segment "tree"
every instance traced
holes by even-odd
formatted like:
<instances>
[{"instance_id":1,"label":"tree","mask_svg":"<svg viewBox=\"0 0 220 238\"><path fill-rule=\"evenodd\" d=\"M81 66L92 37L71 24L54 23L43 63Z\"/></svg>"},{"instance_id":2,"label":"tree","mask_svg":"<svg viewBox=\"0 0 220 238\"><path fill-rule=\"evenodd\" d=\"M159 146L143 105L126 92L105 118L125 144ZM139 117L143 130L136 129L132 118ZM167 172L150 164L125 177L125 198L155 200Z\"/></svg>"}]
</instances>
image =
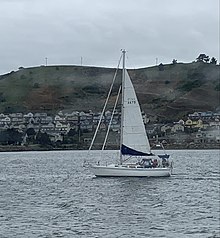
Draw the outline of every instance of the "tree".
<instances>
[{"instance_id":1,"label":"tree","mask_svg":"<svg viewBox=\"0 0 220 238\"><path fill-rule=\"evenodd\" d=\"M208 63L210 59L208 55L204 60L207 64Z\"/></svg>"},{"instance_id":2,"label":"tree","mask_svg":"<svg viewBox=\"0 0 220 238\"><path fill-rule=\"evenodd\" d=\"M196 58L197 62L203 62L208 63L210 59L209 56L208 56L205 54L201 54Z\"/></svg>"},{"instance_id":3,"label":"tree","mask_svg":"<svg viewBox=\"0 0 220 238\"><path fill-rule=\"evenodd\" d=\"M32 128L28 128L26 132L28 136L32 136L36 135L36 133L34 129Z\"/></svg>"},{"instance_id":4,"label":"tree","mask_svg":"<svg viewBox=\"0 0 220 238\"><path fill-rule=\"evenodd\" d=\"M16 145L17 144L21 144L22 140L23 140L22 137L23 136L21 132L20 134L17 130L13 129L8 129L5 131L3 131L1 136L3 137L1 138L4 138L5 143L10 144Z\"/></svg>"},{"instance_id":5,"label":"tree","mask_svg":"<svg viewBox=\"0 0 220 238\"><path fill-rule=\"evenodd\" d=\"M36 133L34 129L32 128L28 128L26 132L27 136L27 142L29 143L30 142L34 143L35 141L35 137Z\"/></svg>"},{"instance_id":6,"label":"tree","mask_svg":"<svg viewBox=\"0 0 220 238\"><path fill-rule=\"evenodd\" d=\"M177 64L177 60L175 59L173 59L172 62L173 65Z\"/></svg>"},{"instance_id":7,"label":"tree","mask_svg":"<svg viewBox=\"0 0 220 238\"><path fill-rule=\"evenodd\" d=\"M77 134L78 134L76 130L71 128L68 133L68 135L69 137L74 136Z\"/></svg>"},{"instance_id":8,"label":"tree","mask_svg":"<svg viewBox=\"0 0 220 238\"><path fill-rule=\"evenodd\" d=\"M210 63L213 64L217 64L217 59L214 57L212 57Z\"/></svg>"},{"instance_id":9,"label":"tree","mask_svg":"<svg viewBox=\"0 0 220 238\"><path fill-rule=\"evenodd\" d=\"M161 62L158 67L159 69L159 71L164 71L164 66Z\"/></svg>"},{"instance_id":10,"label":"tree","mask_svg":"<svg viewBox=\"0 0 220 238\"><path fill-rule=\"evenodd\" d=\"M45 132L46 133L38 132L36 138L36 140L39 144L44 145L51 145L52 144L48 134Z\"/></svg>"}]
</instances>

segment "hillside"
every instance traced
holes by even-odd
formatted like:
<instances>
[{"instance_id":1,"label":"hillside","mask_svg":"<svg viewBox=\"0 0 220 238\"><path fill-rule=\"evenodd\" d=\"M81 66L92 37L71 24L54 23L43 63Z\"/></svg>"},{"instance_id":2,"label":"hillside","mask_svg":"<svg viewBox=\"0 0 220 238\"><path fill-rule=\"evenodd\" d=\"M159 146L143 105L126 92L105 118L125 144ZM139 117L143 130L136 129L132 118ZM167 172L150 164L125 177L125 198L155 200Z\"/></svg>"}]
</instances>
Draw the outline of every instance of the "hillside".
<instances>
[{"instance_id":1,"label":"hillside","mask_svg":"<svg viewBox=\"0 0 220 238\"><path fill-rule=\"evenodd\" d=\"M100 111L102 107L116 69L94 67L76 66L40 66L42 67L21 68L17 71L0 76L0 112L35 112L44 111L50 113L54 113L60 110L79 110L77 111L86 110ZM185 64L181 63L137 69L130 69L129 72L137 92L138 97L143 110L154 119L165 120L178 118L185 115L190 112L197 111L215 110L219 105L220 75L220 65L209 64L200 62ZM112 100L116 94L120 80L120 72L117 78Z\"/></svg>"}]
</instances>

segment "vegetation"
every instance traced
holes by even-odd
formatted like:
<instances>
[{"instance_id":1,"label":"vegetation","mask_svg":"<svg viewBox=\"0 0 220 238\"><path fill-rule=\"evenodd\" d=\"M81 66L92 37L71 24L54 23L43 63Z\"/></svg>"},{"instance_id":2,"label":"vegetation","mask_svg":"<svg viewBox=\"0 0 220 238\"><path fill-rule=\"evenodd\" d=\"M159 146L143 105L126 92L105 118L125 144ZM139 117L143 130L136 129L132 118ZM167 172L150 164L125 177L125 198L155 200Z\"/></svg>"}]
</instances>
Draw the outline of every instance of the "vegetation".
<instances>
[{"instance_id":1,"label":"vegetation","mask_svg":"<svg viewBox=\"0 0 220 238\"><path fill-rule=\"evenodd\" d=\"M20 133L14 129L8 129L4 131L0 131L0 143L4 145L20 145L23 139L23 135L24 134Z\"/></svg>"},{"instance_id":2,"label":"vegetation","mask_svg":"<svg viewBox=\"0 0 220 238\"><path fill-rule=\"evenodd\" d=\"M191 80L186 82L181 86L181 87L180 89L184 91L188 92L194 89L195 88L197 88L201 86L202 85L202 81L200 80Z\"/></svg>"},{"instance_id":3,"label":"vegetation","mask_svg":"<svg viewBox=\"0 0 220 238\"><path fill-rule=\"evenodd\" d=\"M41 145L52 145L52 143L49 136L46 132L42 133L43 132L38 132L36 136L36 143L40 144Z\"/></svg>"},{"instance_id":4,"label":"vegetation","mask_svg":"<svg viewBox=\"0 0 220 238\"><path fill-rule=\"evenodd\" d=\"M200 54L197 58L198 63L199 62L203 62L208 63L210 59L209 56L208 56L205 54Z\"/></svg>"},{"instance_id":5,"label":"vegetation","mask_svg":"<svg viewBox=\"0 0 220 238\"><path fill-rule=\"evenodd\" d=\"M216 92L217 91L220 91L220 81L215 87Z\"/></svg>"}]
</instances>

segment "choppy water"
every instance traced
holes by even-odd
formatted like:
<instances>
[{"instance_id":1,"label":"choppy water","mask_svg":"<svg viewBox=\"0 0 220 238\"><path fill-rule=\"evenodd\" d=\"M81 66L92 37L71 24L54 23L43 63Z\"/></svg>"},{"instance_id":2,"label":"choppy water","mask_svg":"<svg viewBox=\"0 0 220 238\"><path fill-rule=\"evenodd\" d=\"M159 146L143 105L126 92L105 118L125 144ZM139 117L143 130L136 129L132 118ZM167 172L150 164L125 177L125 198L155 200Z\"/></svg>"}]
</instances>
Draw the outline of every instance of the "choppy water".
<instances>
[{"instance_id":1,"label":"choppy water","mask_svg":"<svg viewBox=\"0 0 220 238\"><path fill-rule=\"evenodd\" d=\"M199 151L169 151L174 160L175 166L174 175L168 178L95 178L82 164L83 158L89 156L87 152L81 151L38 152L0 153L0 237L14 237L18 238L23 237L119 237L127 238L136 237L220 237L220 196L219 168L220 152L216 150ZM93 151L91 161L95 161L99 153ZM110 158L111 154L116 152L108 152Z\"/></svg>"}]
</instances>

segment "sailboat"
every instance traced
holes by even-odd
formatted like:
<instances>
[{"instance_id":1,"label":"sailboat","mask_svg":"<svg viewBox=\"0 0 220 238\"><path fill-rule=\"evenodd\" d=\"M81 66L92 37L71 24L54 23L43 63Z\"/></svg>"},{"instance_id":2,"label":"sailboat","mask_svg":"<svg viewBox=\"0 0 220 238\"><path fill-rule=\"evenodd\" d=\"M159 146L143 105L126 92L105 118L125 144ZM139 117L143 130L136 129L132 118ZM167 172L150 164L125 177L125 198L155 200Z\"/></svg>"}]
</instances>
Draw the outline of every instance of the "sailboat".
<instances>
[{"instance_id":1,"label":"sailboat","mask_svg":"<svg viewBox=\"0 0 220 238\"><path fill-rule=\"evenodd\" d=\"M90 166L90 170L94 173L95 176L110 177L166 177L171 176L172 170L172 164L169 160L169 155L166 154L158 156L154 155L151 150L148 138L146 132L144 124L140 107L132 82L128 73L125 67L125 59L126 51L122 50L123 67L122 72L122 95L121 118L120 141L120 155L117 163L113 164L106 165L96 164Z\"/></svg>"}]
</instances>

